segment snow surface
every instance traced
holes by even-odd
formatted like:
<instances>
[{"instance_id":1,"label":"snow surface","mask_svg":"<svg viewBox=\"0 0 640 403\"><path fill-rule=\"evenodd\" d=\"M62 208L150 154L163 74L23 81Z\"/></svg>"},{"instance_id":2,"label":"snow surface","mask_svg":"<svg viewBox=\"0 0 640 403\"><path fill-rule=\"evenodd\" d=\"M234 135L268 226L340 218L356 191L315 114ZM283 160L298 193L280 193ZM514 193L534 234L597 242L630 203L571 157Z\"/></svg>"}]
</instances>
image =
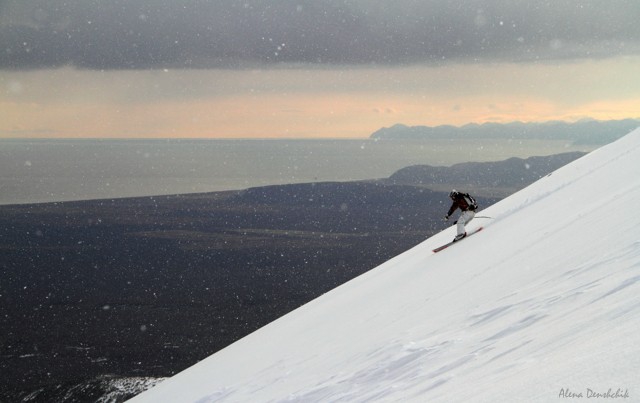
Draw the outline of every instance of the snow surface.
<instances>
[{"instance_id":1,"label":"snow surface","mask_svg":"<svg viewBox=\"0 0 640 403\"><path fill-rule=\"evenodd\" d=\"M268 402L272 401L317 402L403 401L458 402L640 401L640 213L640 128L622 139L601 148L547 176L523 190L477 214L495 219L476 219L468 225L469 230L483 224L485 230L435 255L432 249L452 239L456 230L451 228L281 318L133 399L137 402ZM593 393L610 394L597 400Z\"/></svg>"}]
</instances>

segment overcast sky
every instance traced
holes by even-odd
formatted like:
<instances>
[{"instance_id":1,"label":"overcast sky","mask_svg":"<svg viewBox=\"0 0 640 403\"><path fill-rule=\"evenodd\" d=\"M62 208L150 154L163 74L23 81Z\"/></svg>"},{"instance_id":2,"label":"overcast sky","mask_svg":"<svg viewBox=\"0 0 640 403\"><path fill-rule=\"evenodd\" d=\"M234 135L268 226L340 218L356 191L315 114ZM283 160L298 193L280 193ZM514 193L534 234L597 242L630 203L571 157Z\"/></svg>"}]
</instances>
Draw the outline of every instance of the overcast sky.
<instances>
[{"instance_id":1,"label":"overcast sky","mask_svg":"<svg viewBox=\"0 0 640 403\"><path fill-rule=\"evenodd\" d=\"M0 100L8 116L0 126L0 136L233 137L362 137L384 125L396 123L435 125L491 121L640 117L640 62L640 1L488 0L484 1L382 0L235 1L177 0L5 0L0 2L0 79L4 87Z\"/></svg>"}]
</instances>

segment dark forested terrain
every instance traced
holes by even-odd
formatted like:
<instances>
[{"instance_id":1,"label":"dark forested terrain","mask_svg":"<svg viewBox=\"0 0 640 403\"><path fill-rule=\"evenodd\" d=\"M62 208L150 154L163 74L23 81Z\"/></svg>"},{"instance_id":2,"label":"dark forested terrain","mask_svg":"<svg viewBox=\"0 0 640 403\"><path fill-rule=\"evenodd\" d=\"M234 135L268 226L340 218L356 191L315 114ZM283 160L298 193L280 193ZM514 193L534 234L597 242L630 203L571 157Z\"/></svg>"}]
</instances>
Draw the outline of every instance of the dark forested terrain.
<instances>
[{"instance_id":1,"label":"dark forested terrain","mask_svg":"<svg viewBox=\"0 0 640 403\"><path fill-rule=\"evenodd\" d=\"M404 178L402 185L389 180L366 182L301 184L255 188L234 192L5 206L0 206L0 345L2 385L0 401L18 401L27 397L37 401L93 401L103 393L100 377L170 376L314 298L406 250L447 226L441 220L449 205L446 192L430 190L425 178L414 183ZM485 208L500 198L480 196L477 201Z\"/></svg>"}]
</instances>

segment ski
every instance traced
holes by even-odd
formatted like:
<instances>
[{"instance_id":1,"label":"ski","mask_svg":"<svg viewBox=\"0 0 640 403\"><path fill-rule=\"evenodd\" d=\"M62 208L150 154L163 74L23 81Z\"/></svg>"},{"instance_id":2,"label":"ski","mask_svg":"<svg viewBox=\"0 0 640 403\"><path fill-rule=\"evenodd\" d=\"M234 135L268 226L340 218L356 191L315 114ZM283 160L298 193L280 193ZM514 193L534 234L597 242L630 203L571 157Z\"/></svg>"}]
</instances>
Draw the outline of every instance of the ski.
<instances>
[{"instance_id":1,"label":"ski","mask_svg":"<svg viewBox=\"0 0 640 403\"><path fill-rule=\"evenodd\" d=\"M467 236L463 238L458 241L452 241L435 249L433 249L433 252L436 253L443 250L447 248L455 243L459 242L480 231L484 228L482 227L478 227L478 228L471 232L467 234Z\"/></svg>"}]
</instances>

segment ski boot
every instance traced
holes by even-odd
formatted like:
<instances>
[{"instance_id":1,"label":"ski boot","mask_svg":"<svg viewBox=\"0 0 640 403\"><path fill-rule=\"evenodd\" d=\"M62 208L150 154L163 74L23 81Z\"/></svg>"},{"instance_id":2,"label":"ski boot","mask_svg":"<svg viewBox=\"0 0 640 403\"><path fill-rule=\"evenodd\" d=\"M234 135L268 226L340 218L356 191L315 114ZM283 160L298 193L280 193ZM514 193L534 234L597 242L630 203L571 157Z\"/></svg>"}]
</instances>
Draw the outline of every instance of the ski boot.
<instances>
[{"instance_id":1,"label":"ski boot","mask_svg":"<svg viewBox=\"0 0 640 403\"><path fill-rule=\"evenodd\" d=\"M458 241L462 239L467 236L467 233L465 232L462 234L460 234L456 235L453 241L454 242Z\"/></svg>"}]
</instances>

